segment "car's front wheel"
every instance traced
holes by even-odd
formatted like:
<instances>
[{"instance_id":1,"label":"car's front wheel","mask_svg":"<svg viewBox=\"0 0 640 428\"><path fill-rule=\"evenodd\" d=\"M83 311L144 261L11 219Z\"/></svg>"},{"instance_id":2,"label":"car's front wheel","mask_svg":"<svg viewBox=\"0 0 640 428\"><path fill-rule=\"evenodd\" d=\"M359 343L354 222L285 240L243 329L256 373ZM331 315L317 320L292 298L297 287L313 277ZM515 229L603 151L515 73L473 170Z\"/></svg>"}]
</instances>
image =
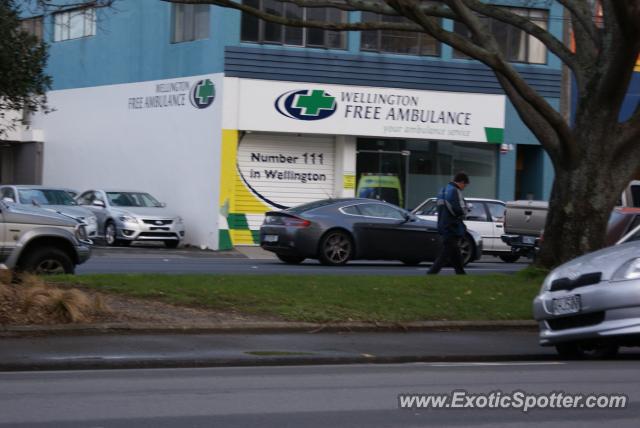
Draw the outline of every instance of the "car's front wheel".
<instances>
[{"instance_id":1,"label":"car's front wheel","mask_svg":"<svg viewBox=\"0 0 640 428\"><path fill-rule=\"evenodd\" d=\"M280 260L288 264L298 264L302 263L305 259L305 257L300 256L290 255L276 254L279 260Z\"/></svg>"},{"instance_id":2,"label":"car's front wheel","mask_svg":"<svg viewBox=\"0 0 640 428\"><path fill-rule=\"evenodd\" d=\"M52 247L43 247L28 250L29 252L25 255L19 265L19 270L40 275L65 274L74 274L75 266L69 255L64 251L58 248Z\"/></svg>"},{"instance_id":3,"label":"car's front wheel","mask_svg":"<svg viewBox=\"0 0 640 428\"><path fill-rule=\"evenodd\" d=\"M106 223L104 233L106 244L110 246L115 246L117 243L117 230L115 224L111 221L110 221Z\"/></svg>"},{"instance_id":4,"label":"car's front wheel","mask_svg":"<svg viewBox=\"0 0 640 428\"><path fill-rule=\"evenodd\" d=\"M335 230L326 234L322 239L320 243L319 259L322 264L335 266L346 264L353 255L354 251L354 246L351 237L346 232Z\"/></svg>"},{"instance_id":5,"label":"car's front wheel","mask_svg":"<svg viewBox=\"0 0 640 428\"><path fill-rule=\"evenodd\" d=\"M606 359L615 357L618 353L619 349L618 345L606 344L586 344L578 342L573 342L569 343L565 343L556 345L556 349L560 357L566 359Z\"/></svg>"}]
</instances>

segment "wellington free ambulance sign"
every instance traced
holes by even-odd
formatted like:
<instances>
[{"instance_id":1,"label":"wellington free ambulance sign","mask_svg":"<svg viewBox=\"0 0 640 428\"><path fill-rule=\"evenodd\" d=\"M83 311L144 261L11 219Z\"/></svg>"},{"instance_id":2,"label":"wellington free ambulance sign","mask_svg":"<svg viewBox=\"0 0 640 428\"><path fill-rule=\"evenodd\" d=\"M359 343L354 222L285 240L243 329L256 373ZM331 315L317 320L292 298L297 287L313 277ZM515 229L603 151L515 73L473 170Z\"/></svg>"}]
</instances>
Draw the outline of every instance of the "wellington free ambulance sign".
<instances>
[{"instance_id":1,"label":"wellington free ambulance sign","mask_svg":"<svg viewBox=\"0 0 640 428\"><path fill-rule=\"evenodd\" d=\"M362 87L293 82L280 82L246 79L238 79L238 106L237 129L273 132L297 132L301 133L431 139L477 142L504 143L505 102L505 95L427 91L416 91L397 89Z\"/></svg>"}]
</instances>

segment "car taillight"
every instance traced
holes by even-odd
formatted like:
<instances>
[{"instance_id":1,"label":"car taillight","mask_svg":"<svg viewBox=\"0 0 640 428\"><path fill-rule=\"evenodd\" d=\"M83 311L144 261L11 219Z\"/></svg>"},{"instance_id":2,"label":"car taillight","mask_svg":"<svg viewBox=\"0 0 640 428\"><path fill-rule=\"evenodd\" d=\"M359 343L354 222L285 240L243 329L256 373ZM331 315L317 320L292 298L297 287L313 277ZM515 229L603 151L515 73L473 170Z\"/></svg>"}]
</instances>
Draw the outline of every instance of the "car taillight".
<instances>
[{"instance_id":1,"label":"car taillight","mask_svg":"<svg viewBox=\"0 0 640 428\"><path fill-rule=\"evenodd\" d=\"M296 227L307 227L311 225L311 222L307 220L294 217L283 217L282 219L283 223L285 226Z\"/></svg>"}]
</instances>

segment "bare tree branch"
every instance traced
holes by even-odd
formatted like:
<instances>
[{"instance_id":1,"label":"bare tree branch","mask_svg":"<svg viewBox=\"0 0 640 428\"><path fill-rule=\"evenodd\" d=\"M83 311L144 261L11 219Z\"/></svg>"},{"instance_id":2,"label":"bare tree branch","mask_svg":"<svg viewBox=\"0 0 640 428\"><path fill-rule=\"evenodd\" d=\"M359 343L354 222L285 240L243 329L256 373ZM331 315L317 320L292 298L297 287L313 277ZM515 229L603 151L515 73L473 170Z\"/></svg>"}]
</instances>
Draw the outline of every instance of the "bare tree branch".
<instances>
[{"instance_id":1,"label":"bare tree branch","mask_svg":"<svg viewBox=\"0 0 640 428\"><path fill-rule=\"evenodd\" d=\"M593 11L591 6L588 1L580 0L557 0L560 4L566 8L574 18L574 31L582 31L588 35L592 42L594 48L600 45L600 36L599 34L593 18Z\"/></svg>"}]
</instances>

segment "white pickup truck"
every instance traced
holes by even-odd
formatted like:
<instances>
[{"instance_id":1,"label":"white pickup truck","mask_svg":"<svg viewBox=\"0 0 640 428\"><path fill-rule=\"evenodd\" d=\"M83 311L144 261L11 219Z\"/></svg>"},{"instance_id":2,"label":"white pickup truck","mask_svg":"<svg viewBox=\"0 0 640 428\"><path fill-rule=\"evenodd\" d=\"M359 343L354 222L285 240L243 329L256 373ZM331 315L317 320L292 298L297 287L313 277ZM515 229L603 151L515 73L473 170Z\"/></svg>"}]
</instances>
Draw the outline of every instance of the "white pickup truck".
<instances>
[{"instance_id":1,"label":"white pickup truck","mask_svg":"<svg viewBox=\"0 0 640 428\"><path fill-rule=\"evenodd\" d=\"M544 201L529 200L507 201L506 206L504 225L504 233L501 237L502 241L511 247L512 253L522 256L533 257L539 249L540 239L544 230L548 208L548 202ZM622 194L617 205L625 207L640 207L640 180L631 182Z\"/></svg>"}]
</instances>

